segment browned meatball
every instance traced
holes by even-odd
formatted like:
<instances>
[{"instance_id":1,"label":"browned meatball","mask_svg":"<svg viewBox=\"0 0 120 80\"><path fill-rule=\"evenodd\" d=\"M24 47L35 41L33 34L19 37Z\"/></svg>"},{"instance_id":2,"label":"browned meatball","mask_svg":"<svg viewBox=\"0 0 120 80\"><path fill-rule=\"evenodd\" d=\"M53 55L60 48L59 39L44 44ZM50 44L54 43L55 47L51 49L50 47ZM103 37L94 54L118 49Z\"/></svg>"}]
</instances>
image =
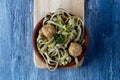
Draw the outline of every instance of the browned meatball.
<instances>
[{"instance_id":1,"label":"browned meatball","mask_svg":"<svg viewBox=\"0 0 120 80\"><path fill-rule=\"evenodd\" d=\"M57 32L56 31L54 26L50 24L46 24L46 25L42 27L42 32L45 37L51 38L53 36L55 36L53 35Z\"/></svg>"},{"instance_id":2,"label":"browned meatball","mask_svg":"<svg viewBox=\"0 0 120 80\"><path fill-rule=\"evenodd\" d=\"M82 51L82 49L81 45L76 42L71 42L69 49L69 54L74 57L76 57L80 55L81 55Z\"/></svg>"}]
</instances>

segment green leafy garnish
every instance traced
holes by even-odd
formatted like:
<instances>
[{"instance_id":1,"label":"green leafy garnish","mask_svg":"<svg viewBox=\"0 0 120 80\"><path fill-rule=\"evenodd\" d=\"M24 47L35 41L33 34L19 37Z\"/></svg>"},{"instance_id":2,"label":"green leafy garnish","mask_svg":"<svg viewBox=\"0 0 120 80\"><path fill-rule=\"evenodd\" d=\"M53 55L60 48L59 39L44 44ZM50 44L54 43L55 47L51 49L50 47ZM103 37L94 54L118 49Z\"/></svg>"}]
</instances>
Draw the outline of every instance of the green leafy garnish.
<instances>
[{"instance_id":1,"label":"green leafy garnish","mask_svg":"<svg viewBox=\"0 0 120 80\"><path fill-rule=\"evenodd\" d=\"M64 35L60 34L56 34L54 37L54 38L56 42L57 43L62 44L63 43L65 39Z\"/></svg>"}]
</instances>

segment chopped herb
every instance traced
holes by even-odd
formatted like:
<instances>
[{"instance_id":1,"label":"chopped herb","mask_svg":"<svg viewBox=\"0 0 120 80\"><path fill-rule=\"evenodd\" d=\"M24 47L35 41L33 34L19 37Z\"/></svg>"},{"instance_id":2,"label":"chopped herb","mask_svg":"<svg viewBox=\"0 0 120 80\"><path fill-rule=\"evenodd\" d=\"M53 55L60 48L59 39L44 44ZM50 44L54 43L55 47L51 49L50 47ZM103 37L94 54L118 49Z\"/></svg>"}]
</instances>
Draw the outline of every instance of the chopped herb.
<instances>
[{"instance_id":1,"label":"chopped herb","mask_svg":"<svg viewBox=\"0 0 120 80\"><path fill-rule=\"evenodd\" d=\"M65 39L64 35L60 34L56 34L54 37L54 38L56 42L57 43L62 44L63 43Z\"/></svg>"}]
</instances>

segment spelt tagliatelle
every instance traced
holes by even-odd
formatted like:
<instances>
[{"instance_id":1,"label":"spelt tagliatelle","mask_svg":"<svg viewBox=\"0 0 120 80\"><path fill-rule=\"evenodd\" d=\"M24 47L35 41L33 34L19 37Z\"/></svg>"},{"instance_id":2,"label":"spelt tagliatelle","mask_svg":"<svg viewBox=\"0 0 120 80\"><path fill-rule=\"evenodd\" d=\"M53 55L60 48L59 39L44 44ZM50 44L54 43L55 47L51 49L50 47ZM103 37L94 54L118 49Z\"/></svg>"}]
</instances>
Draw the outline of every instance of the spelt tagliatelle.
<instances>
[{"instance_id":1,"label":"spelt tagliatelle","mask_svg":"<svg viewBox=\"0 0 120 80\"><path fill-rule=\"evenodd\" d=\"M43 34L41 30L39 30L39 34L37 40L37 47L40 53L43 57L47 65L49 70L54 70L60 65L64 65L69 64L72 60L73 59L74 59L76 63L76 67L78 65L78 61L77 57L71 57L69 54L68 50L69 44L71 41L75 41L82 45L84 42L84 28L82 20L79 17L73 16L68 13L63 9L59 8L61 9L57 9L56 11L52 13L48 13L45 17L43 21L43 26L47 25L45 24L50 24L54 25L56 32L56 34L59 34L55 37L54 35L52 38L46 38ZM62 39L61 43L59 39L61 39L62 37ZM57 37L58 39L58 40L56 39ZM52 66L53 64L54 66L54 67ZM60 38L58 38L59 36Z\"/></svg>"}]
</instances>

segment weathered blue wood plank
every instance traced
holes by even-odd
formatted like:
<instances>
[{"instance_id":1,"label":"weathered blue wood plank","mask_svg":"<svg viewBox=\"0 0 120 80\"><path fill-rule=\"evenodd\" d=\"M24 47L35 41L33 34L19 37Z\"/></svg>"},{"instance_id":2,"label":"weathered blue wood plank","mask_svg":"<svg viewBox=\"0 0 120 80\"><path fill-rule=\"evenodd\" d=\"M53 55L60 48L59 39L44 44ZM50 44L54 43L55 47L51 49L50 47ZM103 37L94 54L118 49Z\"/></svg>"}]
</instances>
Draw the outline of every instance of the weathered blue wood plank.
<instances>
[{"instance_id":1,"label":"weathered blue wood plank","mask_svg":"<svg viewBox=\"0 0 120 80\"><path fill-rule=\"evenodd\" d=\"M89 37L90 41L88 50L85 59L85 61L82 67L78 69L59 69L53 72L51 72L47 70L37 69L34 65L33 60L33 56L31 40L32 36L33 28L33 0L0 0L0 80L56 80L66 80L64 79L73 80L119 80L120 78L120 34L120 5L120 1L118 0L86 0L85 3L85 24L87 28L89 35Z\"/></svg>"},{"instance_id":2,"label":"weathered blue wood plank","mask_svg":"<svg viewBox=\"0 0 120 80\"><path fill-rule=\"evenodd\" d=\"M0 2L0 36L0 50L1 48L0 55L0 77L1 75L0 80L29 80L31 75L32 68L35 66L33 66L32 57L32 53L31 40L31 36L33 29L33 1L31 0L18 0L14 1L10 0L2 0L2 2Z\"/></svg>"}]
</instances>

